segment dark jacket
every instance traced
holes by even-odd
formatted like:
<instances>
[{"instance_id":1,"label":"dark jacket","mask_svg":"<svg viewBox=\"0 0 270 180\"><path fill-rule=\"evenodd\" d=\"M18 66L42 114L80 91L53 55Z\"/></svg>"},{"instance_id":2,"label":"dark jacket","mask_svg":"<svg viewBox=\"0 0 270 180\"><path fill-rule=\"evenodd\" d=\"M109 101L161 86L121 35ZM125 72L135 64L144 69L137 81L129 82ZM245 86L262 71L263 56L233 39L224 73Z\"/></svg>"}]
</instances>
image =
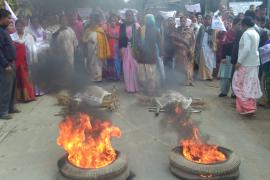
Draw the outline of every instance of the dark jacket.
<instances>
[{"instance_id":1,"label":"dark jacket","mask_svg":"<svg viewBox=\"0 0 270 180\"><path fill-rule=\"evenodd\" d=\"M124 23L120 25L120 31L119 44L119 48L125 48L127 47L129 42L131 42L131 44L135 43L133 41L135 40L134 37L136 35L135 33L137 32L136 28L136 24L133 24L132 27L132 32L133 34L132 39L128 39L127 35L126 34L126 24Z\"/></svg>"},{"instance_id":2,"label":"dark jacket","mask_svg":"<svg viewBox=\"0 0 270 180\"><path fill-rule=\"evenodd\" d=\"M7 31L5 27L1 27L0 25L0 67L5 68L15 60L16 56L16 50L11 38Z\"/></svg>"},{"instance_id":3,"label":"dark jacket","mask_svg":"<svg viewBox=\"0 0 270 180\"><path fill-rule=\"evenodd\" d=\"M235 40L233 45L231 58L231 62L233 65L237 64L238 59L239 43L244 32L241 30L239 30L236 34Z\"/></svg>"}]
</instances>

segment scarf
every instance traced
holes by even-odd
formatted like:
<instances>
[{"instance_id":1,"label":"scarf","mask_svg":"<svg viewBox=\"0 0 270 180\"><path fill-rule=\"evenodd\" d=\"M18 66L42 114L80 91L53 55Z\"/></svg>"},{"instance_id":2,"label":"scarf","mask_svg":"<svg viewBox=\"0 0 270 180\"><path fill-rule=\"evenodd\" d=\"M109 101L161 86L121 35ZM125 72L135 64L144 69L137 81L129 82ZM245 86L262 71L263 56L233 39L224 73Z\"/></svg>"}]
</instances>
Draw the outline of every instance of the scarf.
<instances>
[{"instance_id":1,"label":"scarf","mask_svg":"<svg viewBox=\"0 0 270 180\"><path fill-rule=\"evenodd\" d=\"M90 35L94 30L97 34L97 57L101 60L105 60L109 58L110 56L110 49L109 44L107 39L106 34L103 28L99 26L97 26L93 28L89 28L88 31L87 29L83 37L83 42L87 43L88 42L90 41Z\"/></svg>"}]
</instances>

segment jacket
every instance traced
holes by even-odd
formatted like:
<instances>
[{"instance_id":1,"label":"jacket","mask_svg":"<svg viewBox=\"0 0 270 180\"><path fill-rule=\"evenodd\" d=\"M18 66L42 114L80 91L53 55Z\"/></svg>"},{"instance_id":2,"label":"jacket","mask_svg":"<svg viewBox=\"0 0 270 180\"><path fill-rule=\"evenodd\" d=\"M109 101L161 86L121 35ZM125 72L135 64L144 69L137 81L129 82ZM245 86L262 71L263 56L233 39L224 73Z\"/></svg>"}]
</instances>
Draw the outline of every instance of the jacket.
<instances>
[{"instance_id":1,"label":"jacket","mask_svg":"<svg viewBox=\"0 0 270 180\"><path fill-rule=\"evenodd\" d=\"M16 59L16 50L12 40L5 27L0 26L0 66L1 68L5 68L10 64Z\"/></svg>"},{"instance_id":2,"label":"jacket","mask_svg":"<svg viewBox=\"0 0 270 180\"><path fill-rule=\"evenodd\" d=\"M248 28L243 34L240 40L239 44L238 63L239 63L243 66L249 66L247 67L254 66L258 66L260 65L259 52L258 50L260 41L260 37L256 30L253 28Z\"/></svg>"}]
</instances>

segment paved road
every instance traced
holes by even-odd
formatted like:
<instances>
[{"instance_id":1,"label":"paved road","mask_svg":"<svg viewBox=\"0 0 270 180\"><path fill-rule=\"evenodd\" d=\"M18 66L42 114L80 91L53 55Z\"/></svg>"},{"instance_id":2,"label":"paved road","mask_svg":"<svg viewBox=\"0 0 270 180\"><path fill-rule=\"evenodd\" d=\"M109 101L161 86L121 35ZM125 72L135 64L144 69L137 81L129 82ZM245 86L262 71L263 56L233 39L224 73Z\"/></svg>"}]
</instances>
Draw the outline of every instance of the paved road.
<instances>
[{"instance_id":1,"label":"paved road","mask_svg":"<svg viewBox=\"0 0 270 180\"><path fill-rule=\"evenodd\" d=\"M56 145L56 140L58 131L57 126L61 119L59 116L55 116L61 109L56 103L54 96L45 96L32 103L18 105L23 112L15 116L14 120L6 122L0 122L0 180L65 180L58 172L56 164L58 159L64 154L63 150ZM200 97L204 99L207 103L207 107L201 114L193 115L192 118L198 124L203 135L209 137L210 142L230 148L238 153L242 160L240 180L268 180L270 176L269 166L270 158L270 121L269 110L264 109L260 109L256 118L252 119L241 118L232 107L233 100L229 98L221 99L217 97L218 89L204 82L197 82L195 88L172 86L171 88L178 90L187 96ZM128 154L129 164L132 170L136 175L135 180L172 180L177 179L168 171L168 155L171 149L176 146L181 138L181 132L179 132L173 123L161 117L157 118L151 113L147 112L146 107L138 105L136 97L133 95L127 94L120 90L121 100L121 108L120 112L105 115L113 120L114 124L120 127L123 133L122 138L113 140L114 147ZM110 90L114 86L110 83L103 83L102 86ZM115 85L121 90L124 86L120 83Z\"/></svg>"}]
</instances>

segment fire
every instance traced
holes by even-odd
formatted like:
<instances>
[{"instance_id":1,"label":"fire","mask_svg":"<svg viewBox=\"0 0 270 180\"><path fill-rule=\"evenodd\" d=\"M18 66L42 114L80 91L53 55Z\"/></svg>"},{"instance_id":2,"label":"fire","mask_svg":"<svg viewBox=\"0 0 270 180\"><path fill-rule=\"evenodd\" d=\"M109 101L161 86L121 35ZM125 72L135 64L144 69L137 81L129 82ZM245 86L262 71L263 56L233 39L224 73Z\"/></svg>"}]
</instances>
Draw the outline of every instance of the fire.
<instances>
[{"instance_id":1,"label":"fire","mask_svg":"<svg viewBox=\"0 0 270 180\"><path fill-rule=\"evenodd\" d=\"M191 139L189 139L181 141L181 145L183 146L183 151L182 153L186 159L197 163L208 164L216 163L225 161L226 159L226 157L223 153L219 151L217 146L214 145L204 144L199 134L199 129L197 128L193 128L193 135Z\"/></svg>"},{"instance_id":2,"label":"fire","mask_svg":"<svg viewBox=\"0 0 270 180\"><path fill-rule=\"evenodd\" d=\"M175 112L178 116L179 115L182 113L182 109L180 105L178 103L175 108Z\"/></svg>"},{"instance_id":3,"label":"fire","mask_svg":"<svg viewBox=\"0 0 270 180\"><path fill-rule=\"evenodd\" d=\"M121 133L120 128L112 126L111 122L106 121L102 122L98 120L93 123L90 118L87 114L79 113L76 118L69 116L63 121L59 124L59 136L57 140L57 144L62 147L68 154L68 158L69 162L75 166L82 168L93 168L91 169L100 168L106 166L112 163L117 157L117 153L113 148L111 144L111 137L120 137Z\"/></svg>"}]
</instances>

